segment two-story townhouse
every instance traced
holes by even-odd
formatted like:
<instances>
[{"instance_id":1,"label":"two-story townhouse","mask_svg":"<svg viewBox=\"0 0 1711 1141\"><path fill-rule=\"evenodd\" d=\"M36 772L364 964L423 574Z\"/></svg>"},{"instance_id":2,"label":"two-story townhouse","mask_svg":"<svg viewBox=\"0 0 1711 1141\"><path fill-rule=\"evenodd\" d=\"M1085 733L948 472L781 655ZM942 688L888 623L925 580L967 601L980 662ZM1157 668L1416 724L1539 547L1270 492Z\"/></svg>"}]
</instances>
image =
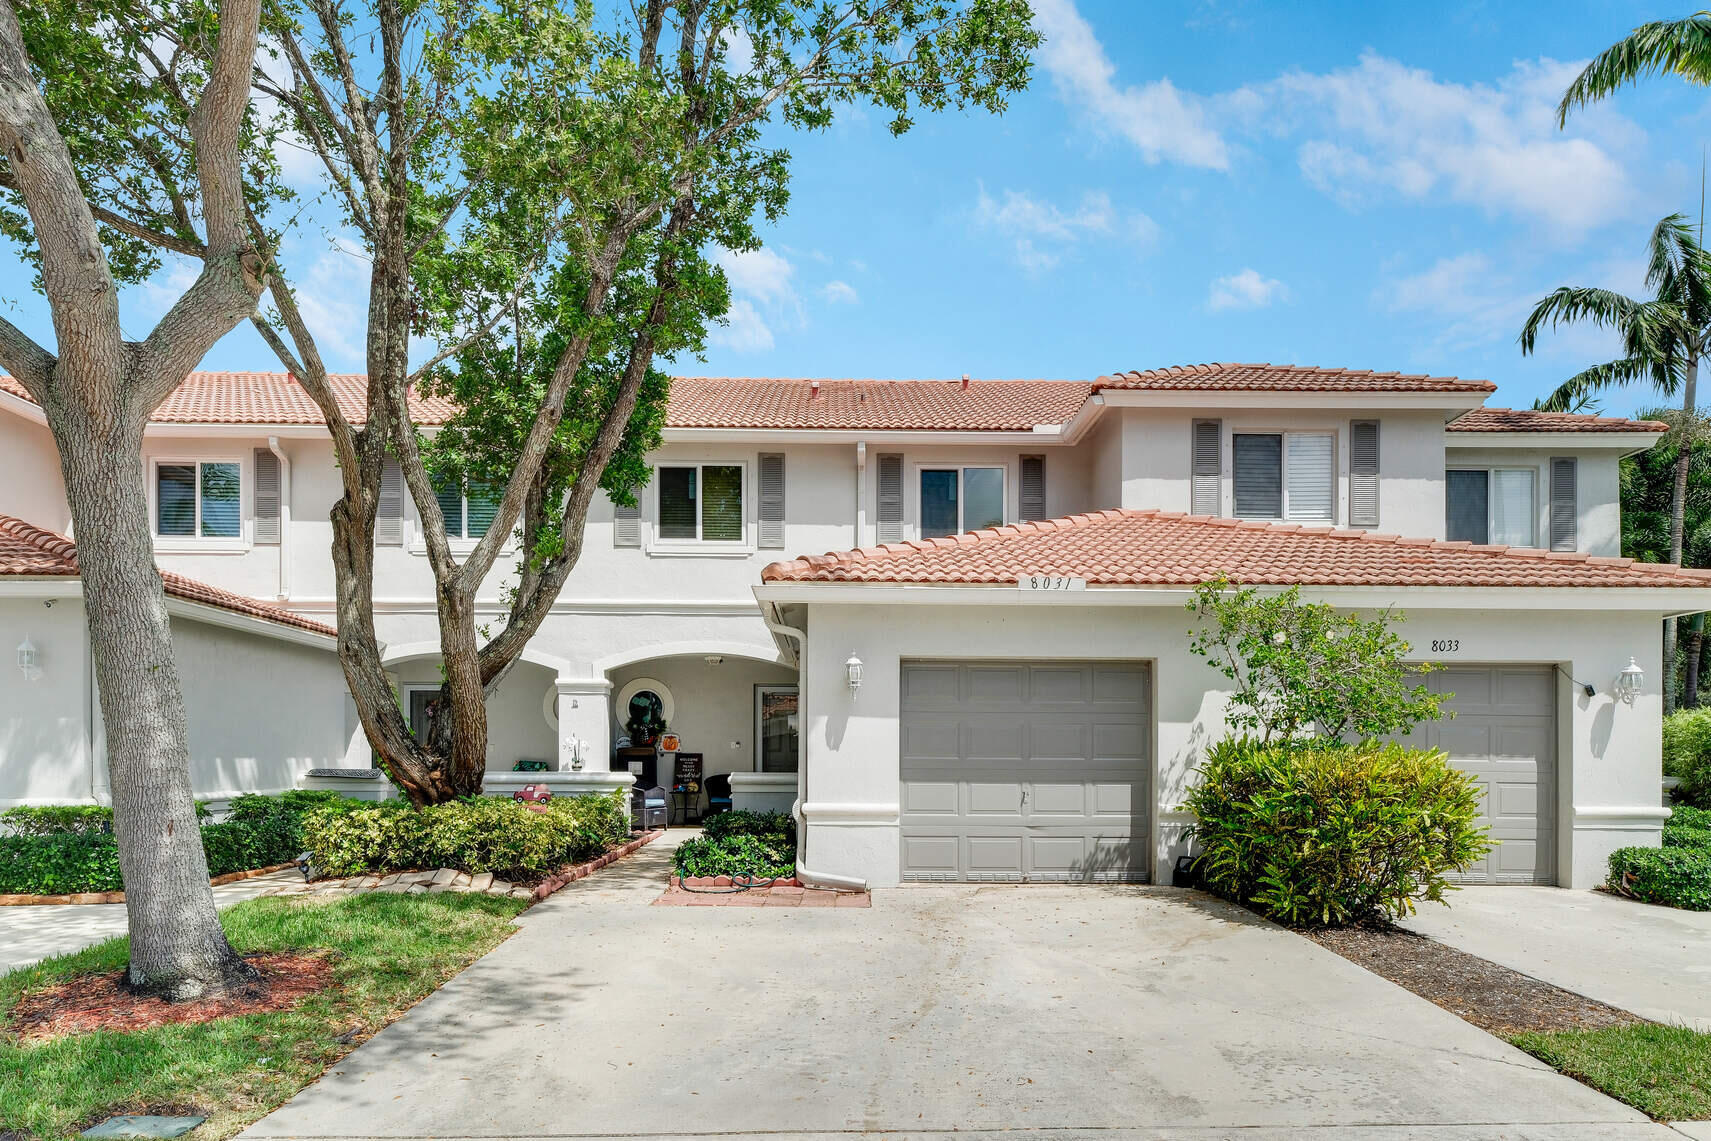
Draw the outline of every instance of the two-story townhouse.
<instances>
[{"instance_id":1,"label":"two-story townhouse","mask_svg":"<svg viewBox=\"0 0 1711 1141\"><path fill-rule=\"evenodd\" d=\"M1661 424L1483 408L1494 387L1483 381L1271 365L1209 365L1118 374L1089 381L678 379L650 481L633 510L596 501L581 560L528 652L490 701L490 789L543 777L512 771L519 760L545 760L562 790L610 788L632 778L610 770L632 701L657 702L685 753L700 754L706 774L730 773L740 802L799 809L812 872L882 883L927 879L1168 879L1185 823L1175 809L1203 746L1222 734L1223 681L1188 654L1184 602L1192 585L1220 573L1365 610L1404 608L1419 656L1447 664L1431 683L1453 693L1457 716L1429 733L1484 784L1498 851L1474 876L1495 882L1593 883L1609 848L1657 839L1660 617L1711 608L1703 575L1630 565L1619 556L1618 458L1656 442ZM327 513L339 489L318 411L287 375L197 373L157 411L146 437L160 565L326 621L333 613ZM431 581L408 496L390 479L378 537L376 617L405 706L417 716L439 677ZM34 406L0 382L0 509L62 529L67 522L52 449ZM447 489L441 504L466 543L482 535L490 511L480 488ZM350 767L368 755L348 705L327 715L348 733ZM361 378L340 378L347 415L361 419ZM1646 679L1637 696L1617 688L1630 659ZM429 431L452 410L422 401L417 420ZM482 590L496 615L507 567Z\"/></svg>"}]
</instances>

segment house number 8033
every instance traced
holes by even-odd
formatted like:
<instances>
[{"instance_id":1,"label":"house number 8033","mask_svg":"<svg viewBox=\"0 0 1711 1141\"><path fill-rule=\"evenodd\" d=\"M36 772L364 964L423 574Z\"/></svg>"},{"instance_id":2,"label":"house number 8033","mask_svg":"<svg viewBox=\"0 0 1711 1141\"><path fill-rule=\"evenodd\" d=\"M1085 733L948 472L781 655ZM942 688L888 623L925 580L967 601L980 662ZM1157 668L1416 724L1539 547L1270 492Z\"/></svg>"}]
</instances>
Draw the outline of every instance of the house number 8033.
<instances>
[{"instance_id":1,"label":"house number 8033","mask_svg":"<svg viewBox=\"0 0 1711 1141\"><path fill-rule=\"evenodd\" d=\"M1436 653L1452 653L1459 652L1460 646L1460 639L1432 639L1431 644L1431 652Z\"/></svg>"}]
</instances>

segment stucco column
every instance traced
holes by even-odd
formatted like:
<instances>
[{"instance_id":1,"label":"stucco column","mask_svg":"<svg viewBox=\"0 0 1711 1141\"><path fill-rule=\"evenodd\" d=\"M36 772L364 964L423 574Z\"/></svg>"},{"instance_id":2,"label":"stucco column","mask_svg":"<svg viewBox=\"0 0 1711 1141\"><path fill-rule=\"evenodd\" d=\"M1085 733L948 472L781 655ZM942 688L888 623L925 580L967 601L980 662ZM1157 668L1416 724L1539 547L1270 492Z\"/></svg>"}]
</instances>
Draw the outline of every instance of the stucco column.
<instances>
[{"instance_id":1,"label":"stucco column","mask_svg":"<svg viewBox=\"0 0 1711 1141\"><path fill-rule=\"evenodd\" d=\"M556 680L558 725L558 769L569 772L573 766L572 745L579 740L583 742L583 772L610 772L611 755L609 710L611 683L605 678L577 678L561 676Z\"/></svg>"}]
</instances>

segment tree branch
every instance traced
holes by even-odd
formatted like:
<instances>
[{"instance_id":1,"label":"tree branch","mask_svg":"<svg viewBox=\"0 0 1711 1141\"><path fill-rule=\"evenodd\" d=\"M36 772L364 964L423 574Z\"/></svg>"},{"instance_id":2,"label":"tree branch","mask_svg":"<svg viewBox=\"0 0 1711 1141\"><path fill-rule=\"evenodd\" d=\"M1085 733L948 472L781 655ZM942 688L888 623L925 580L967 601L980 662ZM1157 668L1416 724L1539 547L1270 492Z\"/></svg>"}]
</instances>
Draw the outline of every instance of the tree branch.
<instances>
[{"instance_id":1,"label":"tree branch","mask_svg":"<svg viewBox=\"0 0 1711 1141\"><path fill-rule=\"evenodd\" d=\"M20 382L37 403L45 406L48 402L56 361L55 357L7 319L0 315L0 367Z\"/></svg>"}]
</instances>

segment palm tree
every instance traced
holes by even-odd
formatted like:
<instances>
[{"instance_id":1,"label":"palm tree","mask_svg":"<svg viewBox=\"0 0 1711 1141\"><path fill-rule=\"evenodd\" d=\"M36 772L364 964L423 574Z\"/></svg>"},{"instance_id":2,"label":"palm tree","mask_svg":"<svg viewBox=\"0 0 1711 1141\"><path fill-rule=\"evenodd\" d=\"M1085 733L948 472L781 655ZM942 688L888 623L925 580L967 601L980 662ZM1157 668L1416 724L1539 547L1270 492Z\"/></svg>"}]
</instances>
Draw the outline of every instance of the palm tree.
<instances>
[{"instance_id":1,"label":"palm tree","mask_svg":"<svg viewBox=\"0 0 1711 1141\"><path fill-rule=\"evenodd\" d=\"M1683 563L1695 567L1711 567L1711 425L1702 419L1685 423L1679 409L1645 408L1636 414L1639 419L1669 423L1670 431L1653 449L1620 460L1621 554L1645 562L1664 562L1669 546L1675 470L1683 437L1691 436L1691 464L1684 514ZM1702 671L1705 643L1704 614L1689 619L1687 635L1674 663L1682 675L1680 706L1690 708L1699 705L1699 681Z\"/></svg>"},{"instance_id":2,"label":"palm tree","mask_svg":"<svg viewBox=\"0 0 1711 1141\"><path fill-rule=\"evenodd\" d=\"M1597 102L1642 77L1661 72L1679 75L1698 85L1711 84L1711 12L1702 11L1684 19L1649 23L1634 29L1628 36L1595 57L1572 83L1558 105L1559 126L1564 125L1571 110Z\"/></svg>"},{"instance_id":3,"label":"palm tree","mask_svg":"<svg viewBox=\"0 0 1711 1141\"><path fill-rule=\"evenodd\" d=\"M1651 300L1638 301L1609 290L1583 287L1560 287L1538 303L1526 322L1519 338L1523 354L1532 354L1541 327L1586 322L1612 328L1621 338L1623 357L1588 368L1564 381L1544 402L1545 408L1565 410L1596 391L1647 382L1669 397L1680 394L1683 424L1686 428L1676 459L1670 517L1670 562L1681 563L1687 487L1696 412L1697 364L1711 349L1711 260L1683 216L1675 213L1657 223L1650 240L1646 284L1655 293ZM1665 625L1664 661L1666 706L1673 704L1674 622Z\"/></svg>"}]
</instances>

